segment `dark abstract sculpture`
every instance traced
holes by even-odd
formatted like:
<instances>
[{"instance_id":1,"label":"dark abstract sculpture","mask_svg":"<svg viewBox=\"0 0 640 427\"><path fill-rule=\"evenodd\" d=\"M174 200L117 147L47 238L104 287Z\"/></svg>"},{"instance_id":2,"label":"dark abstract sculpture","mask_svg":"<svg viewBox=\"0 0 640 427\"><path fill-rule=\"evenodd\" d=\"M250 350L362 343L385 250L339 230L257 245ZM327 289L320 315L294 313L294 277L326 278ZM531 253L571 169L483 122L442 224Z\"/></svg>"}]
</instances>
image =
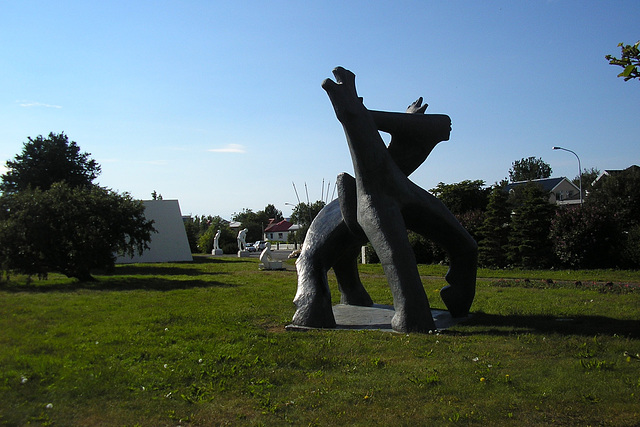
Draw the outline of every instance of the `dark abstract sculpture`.
<instances>
[{"instance_id":1,"label":"dark abstract sculpture","mask_svg":"<svg viewBox=\"0 0 640 427\"><path fill-rule=\"evenodd\" d=\"M406 178L420 165L439 142L449 139L450 119L445 115L423 114L427 106L419 99L408 108L407 113L393 113L367 110L356 93L354 74L338 66L334 71L336 82L327 79L322 84L332 103L338 119L344 128L354 167L355 178L345 173L338 177L339 197L320 212L311 225L296 266L298 271L298 287L294 302L297 307L292 323L299 326L331 328L335 326L327 277L328 269L334 268L343 304L371 306L373 302L361 282L357 270L357 256L361 246L370 240L380 259L393 295L395 312L392 322L393 330L405 332L426 332L435 329L427 297L421 282L406 230L410 229L434 241L446 250L450 259L450 268L445 278L449 284L441 290L441 296L453 317L465 317L474 299L477 262L477 245L473 239L439 200ZM392 139L387 149L378 130L391 133Z\"/></svg>"}]
</instances>

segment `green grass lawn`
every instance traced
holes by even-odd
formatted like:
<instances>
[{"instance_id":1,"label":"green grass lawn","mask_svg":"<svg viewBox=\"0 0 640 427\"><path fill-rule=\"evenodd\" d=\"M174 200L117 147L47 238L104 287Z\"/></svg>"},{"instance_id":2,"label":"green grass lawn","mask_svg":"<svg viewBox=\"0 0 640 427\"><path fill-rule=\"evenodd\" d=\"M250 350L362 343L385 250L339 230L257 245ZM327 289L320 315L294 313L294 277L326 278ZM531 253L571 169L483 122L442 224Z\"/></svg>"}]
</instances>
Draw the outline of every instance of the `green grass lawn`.
<instances>
[{"instance_id":1,"label":"green grass lawn","mask_svg":"<svg viewBox=\"0 0 640 427\"><path fill-rule=\"evenodd\" d=\"M28 282L19 276L0 284L0 424L73 426L278 425L594 425L631 426L640 424L640 325L640 273L624 271L479 271L478 289L471 320L440 334L402 334L373 331L331 331L285 332L294 312L292 301L297 286L294 270L260 272L257 259L197 257L193 263L118 266L112 275L99 275L96 283L81 283L53 274L48 280ZM364 283L376 303L393 303L380 265L360 266ZM419 266L432 307L445 308L438 296L446 266ZM334 276L329 277L335 303L340 300Z\"/></svg>"}]
</instances>

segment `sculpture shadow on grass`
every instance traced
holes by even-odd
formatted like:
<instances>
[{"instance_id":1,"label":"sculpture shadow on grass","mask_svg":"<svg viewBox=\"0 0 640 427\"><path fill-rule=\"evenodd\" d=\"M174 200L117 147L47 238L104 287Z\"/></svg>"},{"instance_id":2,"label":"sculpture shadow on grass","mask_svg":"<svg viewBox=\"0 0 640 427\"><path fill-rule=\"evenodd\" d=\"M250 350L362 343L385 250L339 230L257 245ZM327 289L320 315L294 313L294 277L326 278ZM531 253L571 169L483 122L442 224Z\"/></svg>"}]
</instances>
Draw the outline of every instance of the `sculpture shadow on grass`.
<instances>
[{"instance_id":1,"label":"sculpture shadow on grass","mask_svg":"<svg viewBox=\"0 0 640 427\"><path fill-rule=\"evenodd\" d=\"M592 336L599 335L615 335L636 339L640 339L640 320L633 320L617 319L609 317L584 315L574 316L559 316L535 314L529 315L514 314L510 315L489 314L482 312L477 312L472 314L471 318L465 322L462 326L483 329L472 332L463 331L451 332L456 334L469 335L485 334L490 335L511 335L515 333L525 333L550 334Z\"/></svg>"}]
</instances>

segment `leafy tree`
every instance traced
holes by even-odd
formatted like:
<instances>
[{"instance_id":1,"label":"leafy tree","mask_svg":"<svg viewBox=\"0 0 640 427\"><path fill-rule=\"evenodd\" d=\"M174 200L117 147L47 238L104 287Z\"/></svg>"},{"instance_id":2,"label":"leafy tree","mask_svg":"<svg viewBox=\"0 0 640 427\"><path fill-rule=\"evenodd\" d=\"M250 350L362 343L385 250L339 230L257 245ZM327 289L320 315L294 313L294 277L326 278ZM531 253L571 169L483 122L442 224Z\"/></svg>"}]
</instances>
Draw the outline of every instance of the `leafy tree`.
<instances>
[{"instance_id":1,"label":"leafy tree","mask_svg":"<svg viewBox=\"0 0 640 427\"><path fill-rule=\"evenodd\" d=\"M445 262L447 258L446 252L438 245L421 235L415 232L409 230L408 233L409 242L416 258L416 262L422 264L431 264ZM375 255L375 258L369 256L370 263L379 262L377 255ZM367 243L367 250L371 250L375 254L370 243Z\"/></svg>"},{"instance_id":2,"label":"leafy tree","mask_svg":"<svg viewBox=\"0 0 640 427\"><path fill-rule=\"evenodd\" d=\"M587 203L594 203L606 206L613 212L617 212L619 216L619 220L626 231L632 227L640 224L640 217L637 212L640 212L640 184L640 167L636 166L632 166L622 171L617 171L600 179L593 188L586 200Z\"/></svg>"},{"instance_id":3,"label":"leafy tree","mask_svg":"<svg viewBox=\"0 0 640 427\"><path fill-rule=\"evenodd\" d=\"M623 260L628 267L637 269L640 268L640 225L635 225L629 229L625 239L622 252Z\"/></svg>"},{"instance_id":4,"label":"leafy tree","mask_svg":"<svg viewBox=\"0 0 640 427\"><path fill-rule=\"evenodd\" d=\"M542 160L541 158L529 157L530 158L525 158L513 162L511 169L509 171L509 177L511 182L516 182L547 178L551 176L552 170L551 166Z\"/></svg>"},{"instance_id":5,"label":"leafy tree","mask_svg":"<svg viewBox=\"0 0 640 427\"><path fill-rule=\"evenodd\" d=\"M582 171L581 176L577 176L572 180L573 184L579 187L580 182L580 178L582 178L582 185L583 195L592 191L593 182L597 179L601 172L596 168L585 169Z\"/></svg>"},{"instance_id":6,"label":"leafy tree","mask_svg":"<svg viewBox=\"0 0 640 427\"><path fill-rule=\"evenodd\" d=\"M283 211L278 210L273 204L269 204L265 207L264 211L267 218L272 219L272 218L277 222L282 221L284 218L282 212Z\"/></svg>"},{"instance_id":7,"label":"leafy tree","mask_svg":"<svg viewBox=\"0 0 640 427\"><path fill-rule=\"evenodd\" d=\"M211 253L213 246L215 235L219 229L221 233L219 240L219 245L224 253L233 253L237 251L237 243L236 236L229 226L229 223L219 216L209 217L207 221L208 226L205 232L200 235L198 241L198 249L203 253Z\"/></svg>"},{"instance_id":8,"label":"leafy tree","mask_svg":"<svg viewBox=\"0 0 640 427\"><path fill-rule=\"evenodd\" d=\"M263 239L263 233L264 229L269 222L269 219L274 217L269 215L278 214L275 217L282 217L282 213L276 209L274 205L267 205L265 210L254 212L250 209L243 209L243 212L233 214L233 220L241 223L243 228L247 228L248 230L246 238L248 242L259 240Z\"/></svg>"},{"instance_id":9,"label":"leafy tree","mask_svg":"<svg viewBox=\"0 0 640 427\"><path fill-rule=\"evenodd\" d=\"M291 223L301 225L301 228L296 233L296 239L303 243L307 232L312 222L318 214L325 206L325 202L319 200L310 204L302 202L296 205L293 210L291 217Z\"/></svg>"},{"instance_id":10,"label":"leafy tree","mask_svg":"<svg viewBox=\"0 0 640 427\"><path fill-rule=\"evenodd\" d=\"M554 260L551 241L549 235L551 222L556 207L548 202L548 194L537 185L531 183L524 186L522 202L516 209L513 216L511 232L509 236L509 260L512 264L527 268L546 268L552 265Z\"/></svg>"},{"instance_id":11,"label":"leafy tree","mask_svg":"<svg viewBox=\"0 0 640 427\"><path fill-rule=\"evenodd\" d=\"M622 43L617 44L621 49L621 56L619 59L611 55L606 55L605 58L610 62L608 64L623 67L623 71L617 77L623 77L625 81L636 78L640 78L640 73L638 69L640 66L640 48L639 50L640 40L633 45L626 45Z\"/></svg>"},{"instance_id":12,"label":"leafy tree","mask_svg":"<svg viewBox=\"0 0 640 427\"><path fill-rule=\"evenodd\" d=\"M40 135L34 139L29 137L29 142L24 143L22 153L16 156L14 160L10 160L5 163L9 171L1 177L0 190L6 194L24 190L29 186L47 191L54 183L63 181L72 187L88 187L101 172L101 168L95 160L89 158L90 153L81 153L75 141L69 141L67 136L63 133L58 134L50 133L48 137L44 138Z\"/></svg>"},{"instance_id":13,"label":"leafy tree","mask_svg":"<svg viewBox=\"0 0 640 427\"><path fill-rule=\"evenodd\" d=\"M489 188L483 188L486 183L482 180L466 180L459 183L449 184L445 184L441 182L434 188L429 191L439 199L448 207L450 211L456 215L463 214L470 211L482 211L486 208L488 195L490 190Z\"/></svg>"},{"instance_id":14,"label":"leafy tree","mask_svg":"<svg viewBox=\"0 0 640 427\"><path fill-rule=\"evenodd\" d=\"M592 189L585 201L585 205L597 205L607 209L611 216L615 215L616 222L622 233L618 235L619 239L618 246L620 252L619 263L625 266L636 268L640 267L637 254L640 254L640 234L637 230L640 226L640 218L638 214L640 210L640 194L638 190L640 186L640 167L632 166L622 171L617 171L601 178Z\"/></svg>"},{"instance_id":15,"label":"leafy tree","mask_svg":"<svg viewBox=\"0 0 640 427\"><path fill-rule=\"evenodd\" d=\"M189 218L188 220L184 221L185 233L186 233L191 253L198 253L198 239L199 237L198 232L198 228L193 218Z\"/></svg>"},{"instance_id":16,"label":"leafy tree","mask_svg":"<svg viewBox=\"0 0 640 427\"><path fill-rule=\"evenodd\" d=\"M320 200L309 204L302 202L296 205L293 210L291 218L292 223L297 224L308 227L315 218L320 211L324 208L325 204L323 201Z\"/></svg>"},{"instance_id":17,"label":"leafy tree","mask_svg":"<svg viewBox=\"0 0 640 427\"><path fill-rule=\"evenodd\" d=\"M572 268L606 268L620 265L619 261L620 245L622 237L616 215L603 205L591 203L586 203L580 207L567 207L558 211L551 225L551 237L554 244L554 252L563 265Z\"/></svg>"},{"instance_id":18,"label":"leafy tree","mask_svg":"<svg viewBox=\"0 0 640 427\"><path fill-rule=\"evenodd\" d=\"M133 255L147 249L153 229L152 221L145 219L143 202L134 200L127 194L120 195L110 190L96 186L72 187L66 182L57 182L46 191L29 187L18 192L0 197L0 258L3 270L43 276L53 270L83 281L92 281L91 270L97 268L113 268L117 254Z\"/></svg>"},{"instance_id":19,"label":"leafy tree","mask_svg":"<svg viewBox=\"0 0 640 427\"><path fill-rule=\"evenodd\" d=\"M481 265L493 267L505 267L507 264L507 246L509 241L509 237L511 214L511 210L508 201L508 195L502 186L497 186L492 189L490 194L483 224L479 231L479 261Z\"/></svg>"}]
</instances>

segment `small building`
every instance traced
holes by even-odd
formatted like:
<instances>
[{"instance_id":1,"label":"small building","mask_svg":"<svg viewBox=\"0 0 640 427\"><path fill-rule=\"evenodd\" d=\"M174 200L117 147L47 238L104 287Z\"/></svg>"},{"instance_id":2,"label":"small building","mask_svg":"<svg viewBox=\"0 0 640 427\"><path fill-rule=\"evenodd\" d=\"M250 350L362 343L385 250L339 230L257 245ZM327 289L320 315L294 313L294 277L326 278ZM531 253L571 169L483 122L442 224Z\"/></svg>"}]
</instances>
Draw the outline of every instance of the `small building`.
<instances>
[{"instance_id":1,"label":"small building","mask_svg":"<svg viewBox=\"0 0 640 427\"><path fill-rule=\"evenodd\" d=\"M580 189L578 187L565 177L560 177L558 178L548 178L510 183L506 186L506 190L509 192L515 191L516 188L531 183L540 186L543 190L549 194L549 203L559 205L563 205L580 204Z\"/></svg>"},{"instance_id":2,"label":"small building","mask_svg":"<svg viewBox=\"0 0 640 427\"><path fill-rule=\"evenodd\" d=\"M289 233L296 231L299 227L286 220L284 220L277 222L271 218L269 223L264 230L264 240L274 241L281 242L287 242L288 240Z\"/></svg>"}]
</instances>

